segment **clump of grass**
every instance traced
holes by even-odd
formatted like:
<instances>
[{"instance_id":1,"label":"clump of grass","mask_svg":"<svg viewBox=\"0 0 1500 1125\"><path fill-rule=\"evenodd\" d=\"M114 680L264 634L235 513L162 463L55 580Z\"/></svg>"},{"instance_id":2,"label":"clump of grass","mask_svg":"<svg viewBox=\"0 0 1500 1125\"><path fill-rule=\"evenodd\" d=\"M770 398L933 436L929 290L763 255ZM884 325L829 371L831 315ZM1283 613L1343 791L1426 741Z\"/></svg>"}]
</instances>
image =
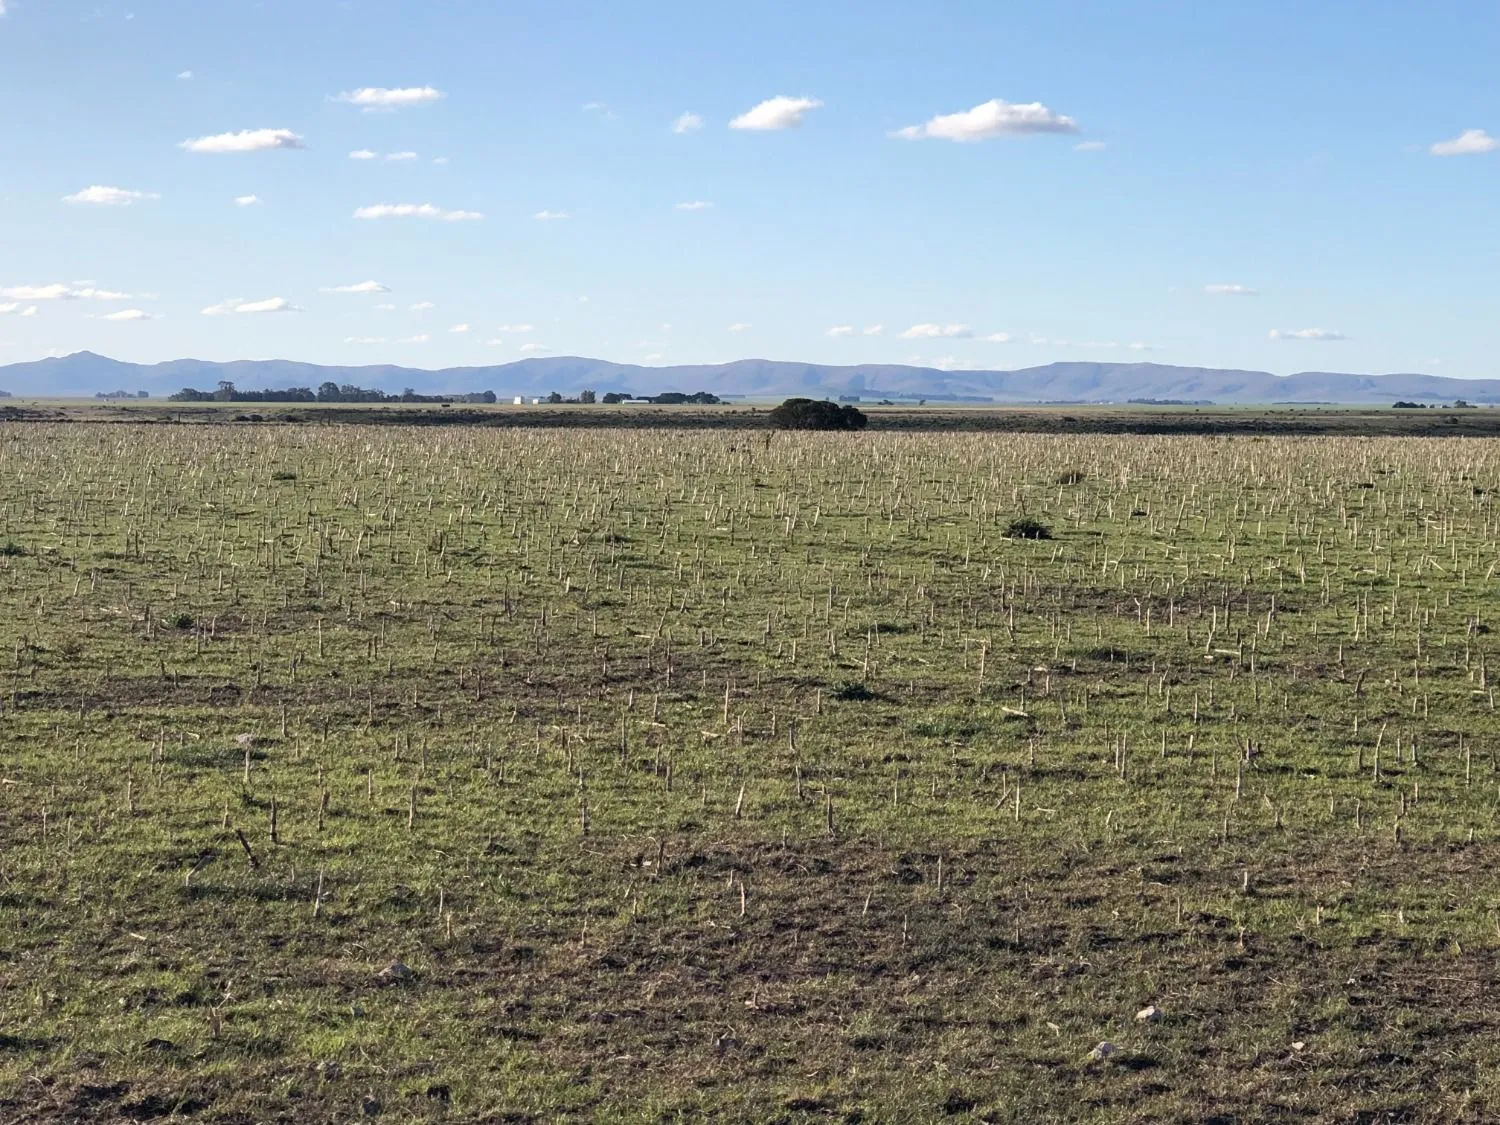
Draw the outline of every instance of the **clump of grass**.
<instances>
[{"instance_id":1,"label":"clump of grass","mask_svg":"<svg viewBox=\"0 0 1500 1125\"><path fill-rule=\"evenodd\" d=\"M833 697L838 700L864 702L876 698L875 694L861 681L845 680L838 684L831 693Z\"/></svg>"},{"instance_id":2,"label":"clump of grass","mask_svg":"<svg viewBox=\"0 0 1500 1125\"><path fill-rule=\"evenodd\" d=\"M272 473L270 479L274 482L296 481L299 475L295 472L284 470L279 470Z\"/></svg>"},{"instance_id":3,"label":"clump of grass","mask_svg":"<svg viewBox=\"0 0 1500 1125\"><path fill-rule=\"evenodd\" d=\"M12 558L25 556L27 552L25 548L11 541L7 540L3 545L0 545L0 557Z\"/></svg>"},{"instance_id":4,"label":"clump of grass","mask_svg":"<svg viewBox=\"0 0 1500 1125\"><path fill-rule=\"evenodd\" d=\"M1005 537L1014 539L1047 540L1053 538L1051 528L1047 525L1032 517L1019 517L1009 522L1005 533Z\"/></svg>"}]
</instances>

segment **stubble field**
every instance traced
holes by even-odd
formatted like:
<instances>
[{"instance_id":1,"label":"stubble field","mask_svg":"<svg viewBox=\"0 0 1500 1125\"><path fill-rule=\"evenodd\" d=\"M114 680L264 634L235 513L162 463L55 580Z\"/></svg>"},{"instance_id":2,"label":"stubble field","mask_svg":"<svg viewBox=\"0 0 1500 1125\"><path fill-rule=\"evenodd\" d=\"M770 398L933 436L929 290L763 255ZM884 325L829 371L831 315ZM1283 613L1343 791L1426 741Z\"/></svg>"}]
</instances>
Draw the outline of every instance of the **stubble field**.
<instances>
[{"instance_id":1,"label":"stubble field","mask_svg":"<svg viewBox=\"0 0 1500 1125\"><path fill-rule=\"evenodd\" d=\"M0 1120L391 1121L1488 1121L1499 1115L1500 727L1494 708L1492 610L1500 587L1500 442L1478 439L758 433L308 426L13 424L0 431ZM1007 536L1026 517L1050 527L1050 540Z\"/></svg>"}]
</instances>

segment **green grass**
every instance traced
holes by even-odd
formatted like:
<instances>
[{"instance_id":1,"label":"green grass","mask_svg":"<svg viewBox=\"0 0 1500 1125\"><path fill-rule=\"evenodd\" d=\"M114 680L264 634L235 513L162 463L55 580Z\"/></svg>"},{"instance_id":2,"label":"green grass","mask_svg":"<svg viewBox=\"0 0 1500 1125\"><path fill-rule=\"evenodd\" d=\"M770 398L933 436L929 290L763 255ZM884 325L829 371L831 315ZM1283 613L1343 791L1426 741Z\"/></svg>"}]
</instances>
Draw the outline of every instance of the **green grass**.
<instances>
[{"instance_id":1,"label":"green grass","mask_svg":"<svg viewBox=\"0 0 1500 1125\"><path fill-rule=\"evenodd\" d=\"M22 425L0 436L0 644L0 1119L399 1120L854 1121L1491 1120L1500 1110L1493 959L1500 946L1500 774L1489 621L1500 569L1500 444L1416 439L687 434L422 428ZM1018 518L1050 527L1050 541L1006 534ZM415 976L388 984L375 974L398 958ZM1106 1063L1086 1058L1106 1038L1122 1049Z\"/></svg>"}]
</instances>

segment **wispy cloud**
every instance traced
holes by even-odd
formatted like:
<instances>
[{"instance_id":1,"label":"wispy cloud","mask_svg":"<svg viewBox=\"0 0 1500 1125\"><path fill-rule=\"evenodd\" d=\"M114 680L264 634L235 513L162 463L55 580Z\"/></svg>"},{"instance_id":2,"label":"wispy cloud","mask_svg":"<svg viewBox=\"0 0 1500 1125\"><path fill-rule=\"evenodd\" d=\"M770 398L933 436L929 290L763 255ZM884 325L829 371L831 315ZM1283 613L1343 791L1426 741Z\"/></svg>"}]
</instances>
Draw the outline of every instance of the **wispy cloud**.
<instances>
[{"instance_id":1,"label":"wispy cloud","mask_svg":"<svg viewBox=\"0 0 1500 1125\"><path fill-rule=\"evenodd\" d=\"M1271 329L1268 337L1274 340L1285 340L1327 342L1343 341L1347 339L1345 335L1337 331L1318 328L1307 328L1296 330L1289 330Z\"/></svg>"},{"instance_id":2,"label":"wispy cloud","mask_svg":"<svg viewBox=\"0 0 1500 1125\"><path fill-rule=\"evenodd\" d=\"M691 112L685 112L674 121L672 127L672 132L676 134L684 134L701 129L704 124L704 119L698 114Z\"/></svg>"},{"instance_id":3,"label":"wispy cloud","mask_svg":"<svg viewBox=\"0 0 1500 1125\"><path fill-rule=\"evenodd\" d=\"M428 301L423 301L414 303L408 307L408 311L419 312L430 310L436 307L435 303Z\"/></svg>"},{"instance_id":4,"label":"wispy cloud","mask_svg":"<svg viewBox=\"0 0 1500 1125\"><path fill-rule=\"evenodd\" d=\"M388 343L386 337L346 337L344 342L347 344L364 345L376 345Z\"/></svg>"},{"instance_id":5,"label":"wispy cloud","mask_svg":"<svg viewBox=\"0 0 1500 1125\"><path fill-rule=\"evenodd\" d=\"M107 321L122 322L138 321L156 319L153 315L141 309L131 308L105 315L102 319Z\"/></svg>"},{"instance_id":6,"label":"wispy cloud","mask_svg":"<svg viewBox=\"0 0 1500 1125\"><path fill-rule=\"evenodd\" d=\"M420 344L427 343L430 339L430 335L426 333L399 338L395 342L398 344Z\"/></svg>"},{"instance_id":7,"label":"wispy cloud","mask_svg":"<svg viewBox=\"0 0 1500 1125\"><path fill-rule=\"evenodd\" d=\"M518 349L521 354L534 354L550 350L546 346L536 343L528 343L523 345Z\"/></svg>"},{"instance_id":8,"label":"wispy cloud","mask_svg":"<svg viewBox=\"0 0 1500 1125\"><path fill-rule=\"evenodd\" d=\"M928 323L913 325L901 334L903 339L969 338L973 336L972 330L966 325L957 324L941 325Z\"/></svg>"},{"instance_id":9,"label":"wispy cloud","mask_svg":"<svg viewBox=\"0 0 1500 1125\"><path fill-rule=\"evenodd\" d=\"M537 211L533 216L534 219L540 221L558 221L565 220L571 217L568 212L563 211L545 210Z\"/></svg>"},{"instance_id":10,"label":"wispy cloud","mask_svg":"<svg viewBox=\"0 0 1500 1125\"><path fill-rule=\"evenodd\" d=\"M739 130L762 131L783 130L800 126L809 111L823 106L823 101L814 98L779 95L762 102L730 121L730 128Z\"/></svg>"},{"instance_id":11,"label":"wispy cloud","mask_svg":"<svg viewBox=\"0 0 1500 1125\"><path fill-rule=\"evenodd\" d=\"M360 149L349 152L349 160L366 161L375 160L379 154L369 149Z\"/></svg>"},{"instance_id":12,"label":"wispy cloud","mask_svg":"<svg viewBox=\"0 0 1500 1125\"><path fill-rule=\"evenodd\" d=\"M275 297L256 301L247 301L237 298L228 300L202 309L202 314L208 316L216 316L236 314L252 314L298 312L303 311L285 298Z\"/></svg>"},{"instance_id":13,"label":"wispy cloud","mask_svg":"<svg viewBox=\"0 0 1500 1125\"><path fill-rule=\"evenodd\" d=\"M1470 129L1464 131L1456 138L1435 143L1430 148L1431 155L1446 156L1469 155L1488 153L1500 148L1500 141L1490 135L1483 129Z\"/></svg>"},{"instance_id":14,"label":"wispy cloud","mask_svg":"<svg viewBox=\"0 0 1500 1125\"><path fill-rule=\"evenodd\" d=\"M333 100L359 107L367 111L392 110L435 103L446 96L443 92L429 86L421 87L393 88L366 87L340 93Z\"/></svg>"},{"instance_id":15,"label":"wispy cloud","mask_svg":"<svg viewBox=\"0 0 1500 1125\"><path fill-rule=\"evenodd\" d=\"M388 162L410 162L419 159L419 154L413 151L402 151L387 154L384 159Z\"/></svg>"},{"instance_id":16,"label":"wispy cloud","mask_svg":"<svg viewBox=\"0 0 1500 1125\"><path fill-rule=\"evenodd\" d=\"M474 221L484 219L483 213L461 210L447 210L428 203L420 204L391 204L383 203L359 208L354 213L354 218L364 220L407 217L429 218L444 221Z\"/></svg>"},{"instance_id":17,"label":"wispy cloud","mask_svg":"<svg viewBox=\"0 0 1500 1125\"><path fill-rule=\"evenodd\" d=\"M1091 140L1078 143L1074 147L1074 151L1081 152L1094 152L1106 150L1107 146L1106 142L1095 140Z\"/></svg>"},{"instance_id":18,"label":"wispy cloud","mask_svg":"<svg viewBox=\"0 0 1500 1125\"><path fill-rule=\"evenodd\" d=\"M524 334L534 331L533 325L529 324L511 324L497 326L496 331L504 333Z\"/></svg>"},{"instance_id":19,"label":"wispy cloud","mask_svg":"<svg viewBox=\"0 0 1500 1125\"><path fill-rule=\"evenodd\" d=\"M234 202L237 206L246 207L261 205L263 201L255 194L234 197Z\"/></svg>"},{"instance_id":20,"label":"wispy cloud","mask_svg":"<svg viewBox=\"0 0 1500 1125\"><path fill-rule=\"evenodd\" d=\"M278 149L301 149L305 147L303 137L287 129L257 129L206 136L181 142L179 147L191 153L214 154L242 153Z\"/></svg>"},{"instance_id":21,"label":"wispy cloud","mask_svg":"<svg viewBox=\"0 0 1500 1125\"><path fill-rule=\"evenodd\" d=\"M45 300L88 300L119 301L133 299L131 294L98 288L91 285L77 286L57 283L43 286L20 286L0 288L0 297L24 301Z\"/></svg>"},{"instance_id":22,"label":"wispy cloud","mask_svg":"<svg viewBox=\"0 0 1500 1125\"><path fill-rule=\"evenodd\" d=\"M193 71L189 70L185 70L178 73L177 76L178 80L188 81L193 79L194 75Z\"/></svg>"},{"instance_id":23,"label":"wispy cloud","mask_svg":"<svg viewBox=\"0 0 1500 1125\"><path fill-rule=\"evenodd\" d=\"M849 337L854 335L856 329L851 325L839 325L827 329L826 336L837 338Z\"/></svg>"},{"instance_id":24,"label":"wispy cloud","mask_svg":"<svg viewBox=\"0 0 1500 1125\"><path fill-rule=\"evenodd\" d=\"M1227 283L1209 284L1204 287L1204 292L1209 295L1222 296L1259 296L1259 292L1255 289L1241 284Z\"/></svg>"},{"instance_id":25,"label":"wispy cloud","mask_svg":"<svg viewBox=\"0 0 1500 1125\"><path fill-rule=\"evenodd\" d=\"M0 304L0 315L36 315L37 306L24 306L18 300Z\"/></svg>"},{"instance_id":26,"label":"wispy cloud","mask_svg":"<svg viewBox=\"0 0 1500 1125\"><path fill-rule=\"evenodd\" d=\"M1077 122L1072 118L1055 112L1039 102L1017 104L998 99L993 99L965 111L934 117L924 124L911 126L896 131L893 136L910 140L934 138L962 142L973 142L995 137L1050 133L1077 133Z\"/></svg>"},{"instance_id":27,"label":"wispy cloud","mask_svg":"<svg viewBox=\"0 0 1500 1125\"><path fill-rule=\"evenodd\" d=\"M713 204L707 201L695 200L696 201L682 202L675 205L676 210L689 212L704 211L712 208Z\"/></svg>"},{"instance_id":28,"label":"wispy cloud","mask_svg":"<svg viewBox=\"0 0 1500 1125\"><path fill-rule=\"evenodd\" d=\"M869 337L878 337L884 334L885 329L883 324L878 324L866 326L863 331L863 335Z\"/></svg>"},{"instance_id":29,"label":"wispy cloud","mask_svg":"<svg viewBox=\"0 0 1500 1125\"><path fill-rule=\"evenodd\" d=\"M77 205L127 206L140 201L161 199L160 194L123 189L111 186L93 185L76 193L63 197L65 203Z\"/></svg>"},{"instance_id":30,"label":"wispy cloud","mask_svg":"<svg viewBox=\"0 0 1500 1125\"><path fill-rule=\"evenodd\" d=\"M1004 332L999 332L987 335L981 338L984 342L1006 344L1018 342L1012 334Z\"/></svg>"},{"instance_id":31,"label":"wispy cloud","mask_svg":"<svg viewBox=\"0 0 1500 1125\"><path fill-rule=\"evenodd\" d=\"M728 326L728 331L732 333L740 333L748 330L753 326L749 323L741 322L737 322Z\"/></svg>"},{"instance_id":32,"label":"wispy cloud","mask_svg":"<svg viewBox=\"0 0 1500 1125\"><path fill-rule=\"evenodd\" d=\"M470 332L470 325L466 323L452 325L448 331L454 334L464 334Z\"/></svg>"},{"instance_id":33,"label":"wispy cloud","mask_svg":"<svg viewBox=\"0 0 1500 1125\"><path fill-rule=\"evenodd\" d=\"M392 292L388 286L373 280L368 280L363 282L329 287L325 287L320 291L328 293L351 294L382 294Z\"/></svg>"}]
</instances>

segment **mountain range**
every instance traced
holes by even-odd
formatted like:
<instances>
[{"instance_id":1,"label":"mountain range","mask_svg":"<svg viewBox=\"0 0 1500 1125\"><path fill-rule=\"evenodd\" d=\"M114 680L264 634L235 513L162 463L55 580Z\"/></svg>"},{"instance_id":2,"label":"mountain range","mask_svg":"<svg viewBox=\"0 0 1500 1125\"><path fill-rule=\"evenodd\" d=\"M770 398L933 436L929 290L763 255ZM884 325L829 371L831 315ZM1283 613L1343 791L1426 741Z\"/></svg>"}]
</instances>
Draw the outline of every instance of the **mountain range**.
<instances>
[{"instance_id":1,"label":"mountain range","mask_svg":"<svg viewBox=\"0 0 1500 1125\"><path fill-rule=\"evenodd\" d=\"M1016 370L949 370L899 365L838 366L751 359L722 364L648 367L576 357L533 358L500 365L427 370L390 365L326 366L282 360L208 361L185 359L147 365L127 363L85 351L71 355L0 366L0 390L19 396L70 397L125 390L163 396L189 386L210 391L223 379L245 390L317 385L328 381L396 392L408 387L426 394L493 390L503 399L516 395L574 394L583 389L641 394L706 390L720 395L765 398L791 396L993 401L999 403L1054 402L1122 402L1133 399L1226 403L1330 402L1337 403L1443 402L1461 398L1473 403L1500 403L1500 379L1465 379L1406 373L1371 375L1310 371L1280 377L1267 372L1141 363L1062 362Z\"/></svg>"}]
</instances>

